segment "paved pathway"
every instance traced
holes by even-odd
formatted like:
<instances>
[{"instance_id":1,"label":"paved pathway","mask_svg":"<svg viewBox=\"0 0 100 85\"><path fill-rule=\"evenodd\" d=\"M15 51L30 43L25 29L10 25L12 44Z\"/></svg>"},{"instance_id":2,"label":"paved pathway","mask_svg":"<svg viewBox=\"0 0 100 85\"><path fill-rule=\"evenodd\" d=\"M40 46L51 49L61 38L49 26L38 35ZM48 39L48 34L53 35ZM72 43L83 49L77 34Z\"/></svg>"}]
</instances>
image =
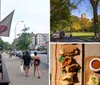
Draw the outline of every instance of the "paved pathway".
<instances>
[{"instance_id":1,"label":"paved pathway","mask_svg":"<svg viewBox=\"0 0 100 85\"><path fill-rule=\"evenodd\" d=\"M94 39L92 38L88 39L76 37L64 37L63 39L55 38L51 38L51 42L100 42L100 39Z\"/></svg>"},{"instance_id":2,"label":"paved pathway","mask_svg":"<svg viewBox=\"0 0 100 85\"><path fill-rule=\"evenodd\" d=\"M84 42L85 40L79 38L75 38L71 37L73 38L67 37L65 37L62 39L57 38L51 39L51 42Z\"/></svg>"},{"instance_id":3,"label":"paved pathway","mask_svg":"<svg viewBox=\"0 0 100 85\"><path fill-rule=\"evenodd\" d=\"M8 54L4 53L1 55L3 56L5 60L8 73L10 80L11 84L10 82L10 85L49 85L49 73L48 75L49 68L47 63L46 60L47 59L46 56L42 56L42 54L40 58L41 60L40 70L41 72L41 77L42 78L38 79L36 74L36 78L34 75L33 77L33 65L30 69L30 76L29 77L25 77L25 73L21 73L20 71L20 67L21 59L18 58L13 56L12 58L8 58Z\"/></svg>"}]
</instances>

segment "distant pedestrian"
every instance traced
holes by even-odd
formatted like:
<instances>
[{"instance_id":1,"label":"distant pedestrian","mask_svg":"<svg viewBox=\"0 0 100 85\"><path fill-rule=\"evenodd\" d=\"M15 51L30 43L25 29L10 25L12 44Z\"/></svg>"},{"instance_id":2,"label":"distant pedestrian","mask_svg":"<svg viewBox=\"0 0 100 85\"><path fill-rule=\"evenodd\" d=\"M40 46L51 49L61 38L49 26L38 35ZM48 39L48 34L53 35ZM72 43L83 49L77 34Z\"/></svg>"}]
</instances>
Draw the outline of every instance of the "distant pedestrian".
<instances>
[{"instance_id":1,"label":"distant pedestrian","mask_svg":"<svg viewBox=\"0 0 100 85\"><path fill-rule=\"evenodd\" d=\"M63 31L60 31L60 39L63 39Z\"/></svg>"},{"instance_id":2,"label":"distant pedestrian","mask_svg":"<svg viewBox=\"0 0 100 85\"><path fill-rule=\"evenodd\" d=\"M34 63L34 77L37 70L38 74L38 78L40 78L40 69L39 71L40 59L38 55L37 57L37 52L34 52L33 65Z\"/></svg>"},{"instance_id":3,"label":"distant pedestrian","mask_svg":"<svg viewBox=\"0 0 100 85\"><path fill-rule=\"evenodd\" d=\"M66 32L62 31L63 35L63 37L65 37L65 33Z\"/></svg>"},{"instance_id":4,"label":"distant pedestrian","mask_svg":"<svg viewBox=\"0 0 100 85\"><path fill-rule=\"evenodd\" d=\"M26 53L24 50L22 53L22 55L23 57Z\"/></svg>"},{"instance_id":5,"label":"distant pedestrian","mask_svg":"<svg viewBox=\"0 0 100 85\"><path fill-rule=\"evenodd\" d=\"M27 50L25 53L23 51L23 59L22 57L23 60L21 64L22 64L22 63L25 65L23 66L26 74L26 77L29 76L29 70L31 61L31 57L28 52ZM24 62L25 63L23 63L23 62Z\"/></svg>"},{"instance_id":6,"label":"distant pedestrian","mask_svg":"<svg viewBox=\"0 0 100 85\"><path fill-rule=\"evenodd\" d=\"M12 58L13 53L11 52L13 51L10 51L9 56L9 58Z\"/></svg>"}]
</instances>

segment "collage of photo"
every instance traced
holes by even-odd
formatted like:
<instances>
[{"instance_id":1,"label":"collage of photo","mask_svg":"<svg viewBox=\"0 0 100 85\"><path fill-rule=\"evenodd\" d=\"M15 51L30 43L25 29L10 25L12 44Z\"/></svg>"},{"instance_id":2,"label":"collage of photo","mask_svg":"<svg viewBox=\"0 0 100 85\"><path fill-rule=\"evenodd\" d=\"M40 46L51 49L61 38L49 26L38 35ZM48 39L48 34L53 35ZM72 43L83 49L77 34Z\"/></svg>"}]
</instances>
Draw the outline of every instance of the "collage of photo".
<instances>
[{"instance_id":1,"label":"collage of photo","mask_svg":"<svg viewBox=\"0 0 100 85\"><path fill-rule=\"evenodd\" d=\"M100 0L0 0L0 85L100 85Z\"/></svg>"}]
</instances>

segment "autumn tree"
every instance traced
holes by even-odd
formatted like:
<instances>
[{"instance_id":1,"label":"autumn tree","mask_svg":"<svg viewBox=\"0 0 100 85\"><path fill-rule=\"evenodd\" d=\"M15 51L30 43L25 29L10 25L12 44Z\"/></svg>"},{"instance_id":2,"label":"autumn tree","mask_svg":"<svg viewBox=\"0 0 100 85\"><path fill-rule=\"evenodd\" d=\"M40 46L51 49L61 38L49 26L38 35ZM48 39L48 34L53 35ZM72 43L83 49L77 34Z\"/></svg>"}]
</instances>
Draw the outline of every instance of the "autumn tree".
<instances>
[{"instance_id":1,"label":"autumn tree","mask_svg":"<svg viewBox=\"0 0 100 85\"><path fill-rule=\"evenodd\" d=\"M99 34L98 29L98 9L100 2L100 0L89 0L85 1L87 0L79 0L84 2L87 3L87 1L88 1L89 1L91 6L92 6L93 14L94 21L93 22L94 26L93 24L94 28L93 26L94 30L94 37L97 38L99 37L98 32ZM71 0L73 1L75 0Z\"/></svg>"},{"instance_id":2,"label":"autumn tree","mask_svg":"<svg viewBox=\"0 0 100 85\"><path fill-rule=\"evenodd\" d=\"M89 30L91 26L92 22L88 19L86 18L84 18L80 20L81 25L82 29L83 32Z\"/></svg>"},{"instance_id":3,"label":"autumn tree","mask_svg":"<svg viewBox=\"0 0 100 85\"><path fill-rule=\"evenodd\" d=\"M81 27L79 18L76 16L72 16L71 19L71 30L74 31L81 31L82 28Z\"/></svg>"},{"instance_id":4,"label":"autumn tree","mask_svg":"<svg viewBox=\"0 0 100 85\"><path fill-rule=\"evenodd\" d=\"M73 22L71 28L72 26L72 30L75 31L81 31L82 29L81 24L80 26L80 22Z\"/></svg>"}]
</instances>

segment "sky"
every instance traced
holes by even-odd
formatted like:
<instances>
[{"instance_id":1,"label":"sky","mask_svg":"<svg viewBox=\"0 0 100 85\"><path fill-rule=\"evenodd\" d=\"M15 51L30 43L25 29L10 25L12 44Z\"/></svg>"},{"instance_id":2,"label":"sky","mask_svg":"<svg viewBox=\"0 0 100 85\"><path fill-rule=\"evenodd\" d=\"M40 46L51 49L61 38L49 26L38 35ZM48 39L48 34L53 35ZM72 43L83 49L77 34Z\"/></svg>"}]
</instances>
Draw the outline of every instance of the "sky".
<instances>
[{"instance_id":1,"label":"sky","mask_svg":"<svg viewBox=\"0 0 100 85\"><path fill-rule=\"evenodd\" d=\"M71 11L72 15L77 15L75 16L81 17L82 12L83 13L86 13L86 17L89 19L93 18L93 14L92 7L89 1L90 0L82 0L82 1L78 6L76 10L72 10L72 13ZM98 14L100 14L100 5L98 9ZM74 0L72 0L72 1L73 1Z\"/></svg>"},{"instance_id":2,"label":"sky","mask_svg":"<svg viewBox=\"0 0 100 85\"><path fill-rule=\"evenodd\" d=\"M3 19L11 12L15 9L15 10L11 26L10 35L9 37L0 37L6 42L12 43L15 37L15 27L16 25L16 34L22 33L21 32L21 31L24 27L24 23L25 25L25 26L30 28L29 32L38 33L49 33L50 30L49 29L50 25L49 27L50 19L49 20L50 16L49 10L51 8L49 7L50 5L49 0L1 0L1 20ZM21 22L17 24L17 27L16 24L16 23L20 21L24 21L23 23Z\"/></svg>"}]
</instances>

